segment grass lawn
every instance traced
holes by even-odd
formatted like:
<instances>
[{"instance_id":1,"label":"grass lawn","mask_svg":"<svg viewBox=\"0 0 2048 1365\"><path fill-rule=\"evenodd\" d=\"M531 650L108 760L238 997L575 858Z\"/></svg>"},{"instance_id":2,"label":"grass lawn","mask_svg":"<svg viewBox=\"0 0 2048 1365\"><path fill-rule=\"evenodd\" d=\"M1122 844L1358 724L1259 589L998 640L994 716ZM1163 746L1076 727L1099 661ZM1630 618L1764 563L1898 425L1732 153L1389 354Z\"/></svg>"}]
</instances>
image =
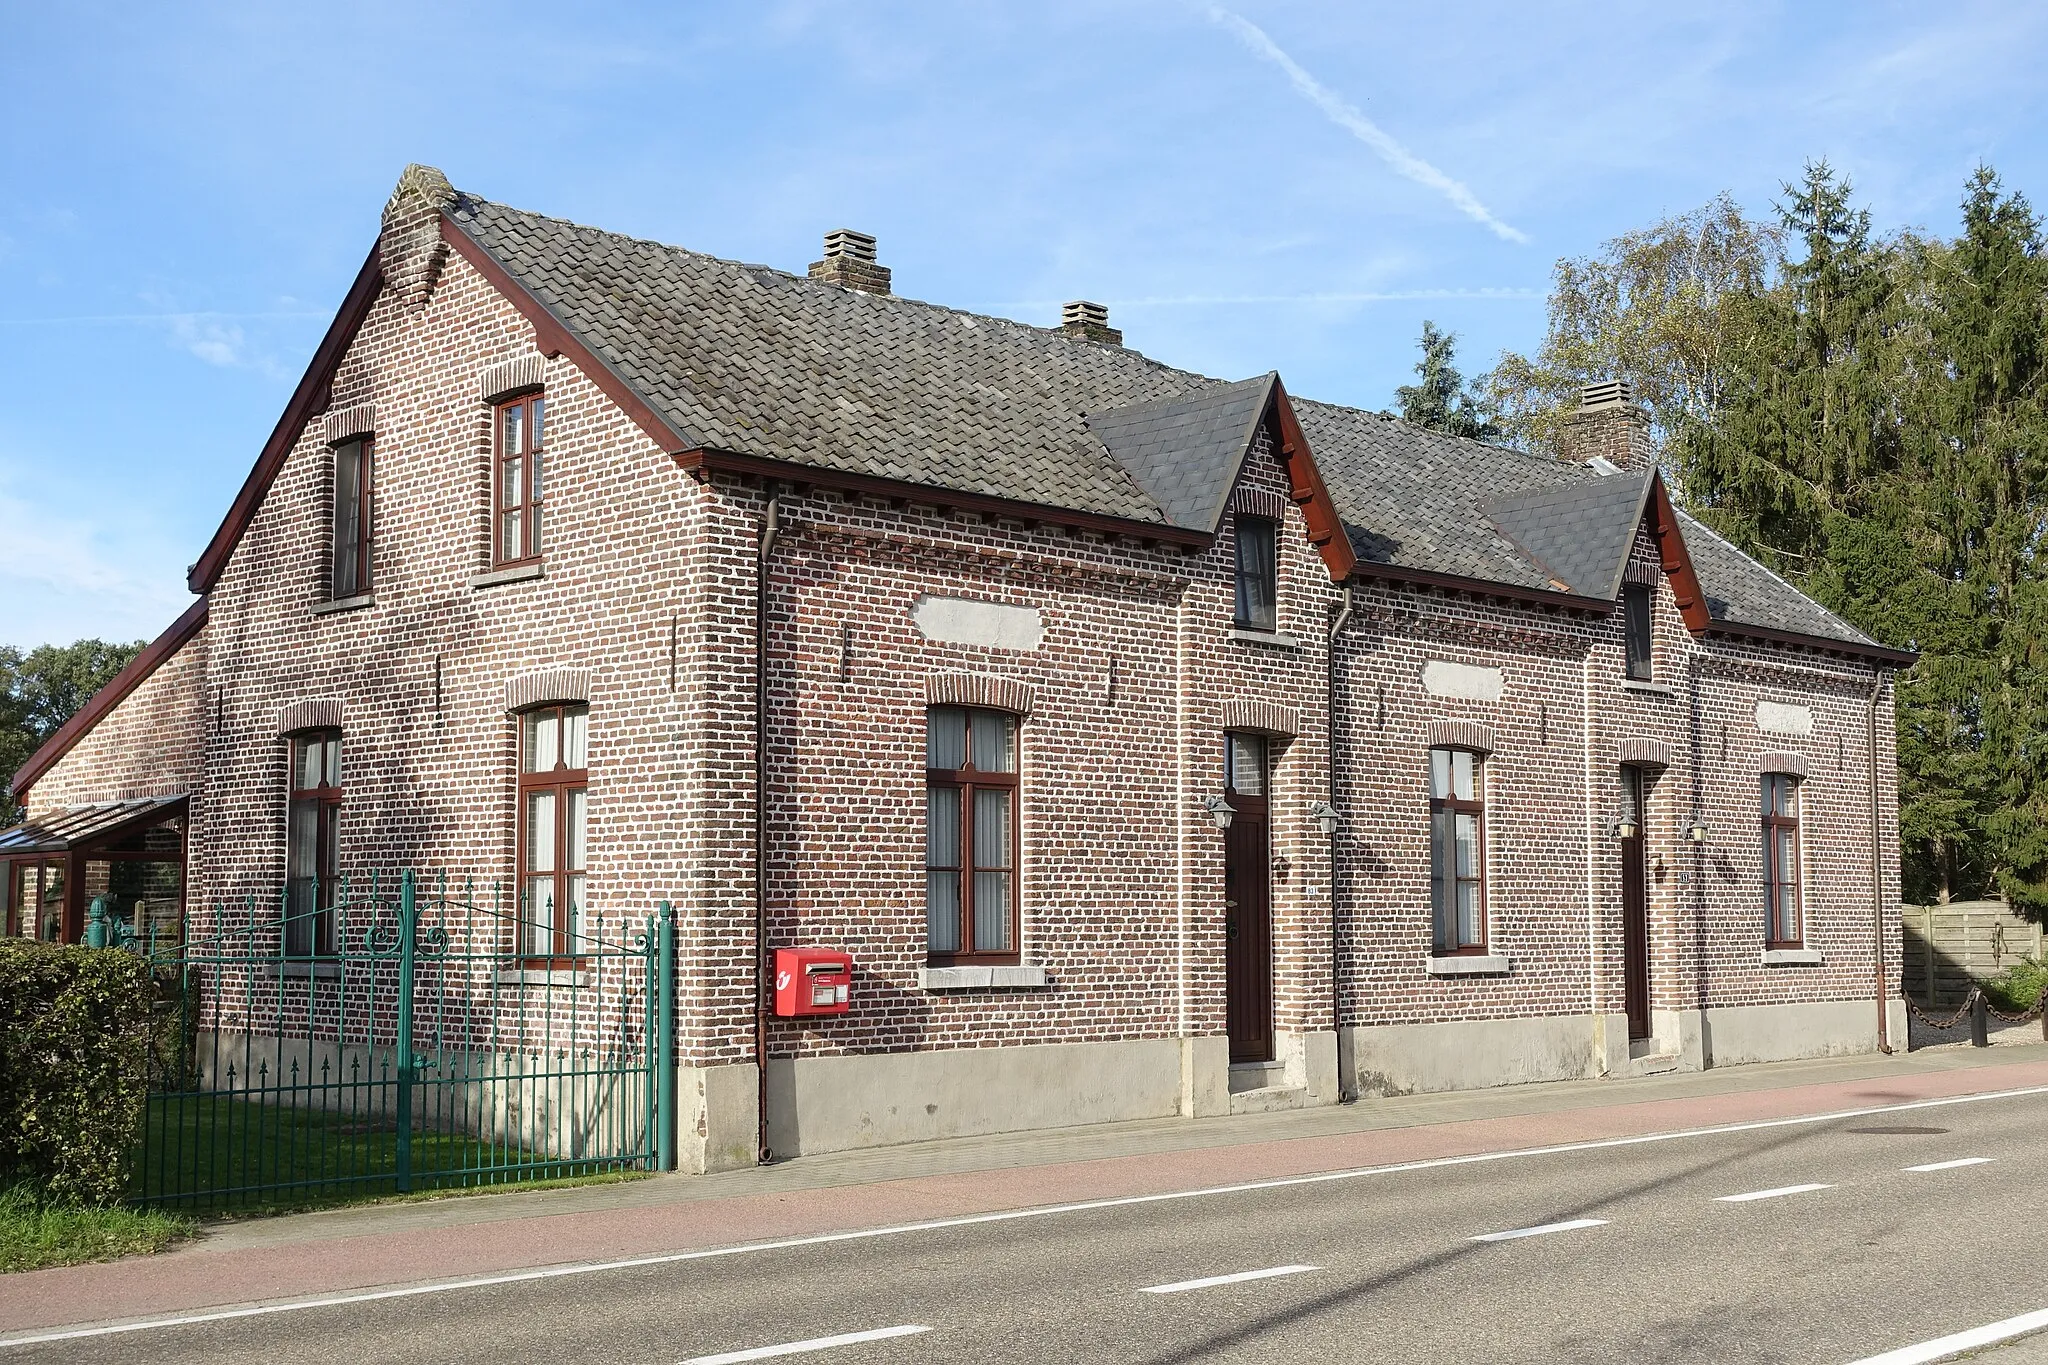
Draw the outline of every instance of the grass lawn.
<instances>
[{"instance_id":1,"label":"grass lawn","mask_svg":"<svg viewBox=\"0 0 2048 1365\"><path fill-rule=\"evenodd\" d=\"M155 1210L141 1211L125 1208L90 1208L46 1204L24 1186L0 1189L0 1274L114 1259L121 1256L161 1251L195 1232L192 1219Z\"/></svg>"},{"instance_id":2,"label":"grass lawn","mask_svg":"<svg viewBox=\"0 0 2048 1365\"><path fill-rule=\"evenodd\" d=\"M247 1212L277 1212L415 1194L617 1177L624 1162L554 1162L538 1151L460 1133L415 1130L411 1136L411 1189L401 1192L395 1176L398 1142L396 1124L388 1115L266 1105L211 1096L152 1096L144 1134L135 1151L136 1202L202 1216Z\"/></svg>"}]
</instances>

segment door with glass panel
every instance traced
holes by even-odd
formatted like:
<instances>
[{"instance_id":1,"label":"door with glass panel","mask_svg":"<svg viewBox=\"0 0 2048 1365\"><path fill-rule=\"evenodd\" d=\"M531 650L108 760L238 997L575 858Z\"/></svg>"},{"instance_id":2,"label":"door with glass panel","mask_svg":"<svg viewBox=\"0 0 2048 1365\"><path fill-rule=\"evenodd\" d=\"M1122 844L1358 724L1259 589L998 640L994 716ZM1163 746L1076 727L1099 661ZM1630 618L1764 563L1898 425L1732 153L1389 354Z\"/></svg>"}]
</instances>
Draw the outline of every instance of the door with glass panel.
<instances>
[{"instance_id":1,"label":"door with glass panel","mask_svg":"<svg viewBox=\"0 0 2048 1365\"><path fill-rule=\"evenodd\" d=\"M1622 886L1622 925L1625 1005L1629 1039L1636 1042L1650 1037L1650 1011L1647 874L1645 852L1646 831L1643 769L1625 766L1622 770L1622 814L1618 829Z\"/></svg>"},{"instance_id":2,"label":"door with glass panel","mask_svg":"<svg viewBox=\"0 0 2048 1365\"><path fill-rule=\"evenodd\" d=\"M1231 1062L1265 1062L1274 1059L1272 935L1268 811L1269 758L1267 740L1261 735L1234 733L1225 735L1225 802L1235 811L1225 833L1225 948L1227 1015Z\"/></svg>"}]
</instances>

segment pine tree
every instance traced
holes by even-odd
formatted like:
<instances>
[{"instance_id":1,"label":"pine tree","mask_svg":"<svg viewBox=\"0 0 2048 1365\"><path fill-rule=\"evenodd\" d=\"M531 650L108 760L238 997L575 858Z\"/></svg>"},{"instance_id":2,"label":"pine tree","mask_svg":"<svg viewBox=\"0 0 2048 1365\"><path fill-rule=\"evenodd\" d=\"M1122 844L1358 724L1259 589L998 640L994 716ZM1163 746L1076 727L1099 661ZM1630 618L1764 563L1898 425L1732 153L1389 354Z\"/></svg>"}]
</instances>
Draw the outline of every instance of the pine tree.
<instances>
[{"instance_id":1,"label":"pine tree","mask_svg":"<svg viewBox=\"0 0 2048 1365\"><path fill-rule=\"evenodd\" d=\"M1432 321L1425 319L1419 343L1422 355L1415 367L1420 383L1396 388L1402 419L1414 425L1472 439L1489 440L1498 435L1498 429L1489 421L1455 365L1456 334L1440 332Z\"/></svg>"}]
</instances>

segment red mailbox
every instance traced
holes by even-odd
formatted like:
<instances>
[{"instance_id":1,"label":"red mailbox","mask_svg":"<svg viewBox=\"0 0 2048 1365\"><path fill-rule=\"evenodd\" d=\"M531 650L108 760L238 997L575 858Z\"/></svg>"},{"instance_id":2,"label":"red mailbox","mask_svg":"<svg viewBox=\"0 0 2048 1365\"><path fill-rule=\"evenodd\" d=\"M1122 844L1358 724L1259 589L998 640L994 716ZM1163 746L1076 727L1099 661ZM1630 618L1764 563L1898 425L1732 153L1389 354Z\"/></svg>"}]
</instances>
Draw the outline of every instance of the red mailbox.
<instances>
[{"instance_id":1,"label":"red mailbox","mask_svg":"<svg viewBox=\"0 0 2048 1365\"><path fill-rule=\"evenodd\" d=\"M775 1014L782 1017L842 1014L848 1012L852 966L851 957L843 951L814 947L779 948L775 952Z\"/></svg>"}]
</instances>

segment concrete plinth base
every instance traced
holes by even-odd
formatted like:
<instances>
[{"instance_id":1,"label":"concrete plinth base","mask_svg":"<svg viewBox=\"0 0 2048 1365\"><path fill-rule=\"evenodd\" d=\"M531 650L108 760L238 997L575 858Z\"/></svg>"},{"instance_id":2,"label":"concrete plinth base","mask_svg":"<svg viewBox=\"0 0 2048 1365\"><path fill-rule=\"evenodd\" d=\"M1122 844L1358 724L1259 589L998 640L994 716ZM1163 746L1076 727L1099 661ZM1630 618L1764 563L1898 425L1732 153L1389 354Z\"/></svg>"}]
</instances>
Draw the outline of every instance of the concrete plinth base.
<instances>
[{"instance_id":1,"label":"concrete plinth base","mask_svg":"<svg viewBox=\"0 0 2048 1365\"><path fill-rule=\"evenodd\" d=\"M1876 1001L1858 1000L1709 1009L1702 1013L1703 1047L1709 1065L1716 1066L1874 1052L1878 1046ZM1893 1001L1894 1010L1890 1012L1895 1049L1903 1051L1904 1009Z\"/></svg>"},{"instance_id":2,"label":"concrete plinth base","mask_svg":"<svg viewBox=\"0 0 2048 1365\"><path fill-rule=\"evenodd\" d=\"M757 1163L758 1119L757 1068L750 1062L720 1066L678 1068L677 1100L678 1116L677 1157L680 1171L697 1174L745 1168Z\"/></svg>"},{"instance_id":3,"label":"concrete plinth base","mask_svg":"<svg viewBox=\"0 0 2048 1365\"><path fill-rule=\"evenodd\" d=\"M1182 1112L1185 1079L1192 1069L1196 1103L1206 1106L1212 1099L1206 1067L1184 1065L1184 1050L1206 1063L1205 1040L1163 1039L1117 1042L1020 1046L771 1060L769 1067L769 1145L779 1157L983 1134L1169 1116ZM1218 1112L1228 1112L1226 1091ZM1213 1089L1225 1089L1219 1076Z\"/></svg>"}]
</instances>

